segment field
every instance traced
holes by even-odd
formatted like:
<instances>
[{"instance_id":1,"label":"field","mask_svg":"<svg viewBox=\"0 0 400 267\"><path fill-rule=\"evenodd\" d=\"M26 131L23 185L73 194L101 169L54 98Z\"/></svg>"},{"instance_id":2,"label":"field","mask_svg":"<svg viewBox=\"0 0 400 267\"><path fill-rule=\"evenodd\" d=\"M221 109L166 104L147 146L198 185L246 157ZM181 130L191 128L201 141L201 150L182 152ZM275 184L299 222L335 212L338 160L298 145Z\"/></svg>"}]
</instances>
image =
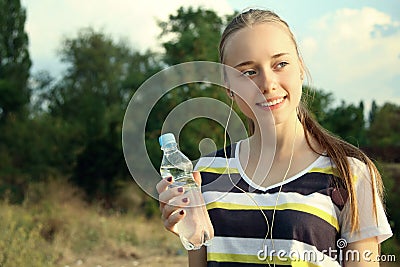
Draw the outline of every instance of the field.
<instances>
[{"instance_id":1,"label":"field","mask_svg":"<svg viewBox=\"0 0 400 267\"><path fill-rule=\"evenodd\" d=\"M46 183L30 184L25 202L21 205L12 205L6 201L0 202L0 267L19 267L23 266L40 267L52 266L69 267L76 266L89 267L158 266L162 267L175 266L187 266L187 255L178 238L163 229L157 203L146 195L130 181L125 184L123 192L118 196L115 202L117 209L104 209L102 203L88 203L83 200L83 195L79 190L65 182L58 180L53 180ZM397 178L385 181L389 195L395 193L399 186L400 169L398 165L386 165L385 172ZM383 243L382 253L399 255L399 247L393 238ZM386 267L393 267L398 265L393 264L380 264Z\"/></svg>"},{"instance_id":2,"label":"field","mask_svg":"<svg viewBox=\"0 0 400 267\"><path fill-rule=\"evenodd\" d=\"M30 188L27 200L22 205L12 205L6 202L0 203L0 267L43 266L86 266L101 267L144 266L185 266L187 261L186 251L182 248L178 238L164 230L157 210L156 203L145 197L139 190L128 184L124 193L119 199L121 206L130 204L132 211L124 212L100 209L100 204L88 204L83 201L79 191L67 184L59 181L54 181L44 184L36 184ZM149 208L139 209L145 203L151 203L154 214L138 212ZM132 207L132 203L137 203L138 207Z\"/></svg>"}]
</instances>

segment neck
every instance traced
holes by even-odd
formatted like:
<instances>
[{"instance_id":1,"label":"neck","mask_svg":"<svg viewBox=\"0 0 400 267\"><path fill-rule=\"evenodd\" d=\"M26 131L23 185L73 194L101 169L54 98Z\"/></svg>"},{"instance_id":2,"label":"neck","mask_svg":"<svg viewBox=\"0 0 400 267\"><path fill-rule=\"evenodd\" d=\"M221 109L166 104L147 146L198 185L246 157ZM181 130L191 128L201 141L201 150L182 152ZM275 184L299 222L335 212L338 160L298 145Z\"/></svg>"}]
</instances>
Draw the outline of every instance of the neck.
<instances>
[{"instance_id":1,"label":"neck","mask_svg":"<svg viewBox=\"0 0 400 267\"><path fill-rule=\"evenodd\" d=\"M285 158L291 155L293 148L293 144L296 147L304 142L305 138L303 126L296 116L295 118L289 120L289 122L284 124L274 125L274 127L265 128L261 129L259 125L256 125L254 135L249 139L249 143L251 152L256 154L271 157L268 153L263 153L266 151L275 151L274 159ZM273 136L276 138L271 138Z\"/></svg>"}]
</instances>

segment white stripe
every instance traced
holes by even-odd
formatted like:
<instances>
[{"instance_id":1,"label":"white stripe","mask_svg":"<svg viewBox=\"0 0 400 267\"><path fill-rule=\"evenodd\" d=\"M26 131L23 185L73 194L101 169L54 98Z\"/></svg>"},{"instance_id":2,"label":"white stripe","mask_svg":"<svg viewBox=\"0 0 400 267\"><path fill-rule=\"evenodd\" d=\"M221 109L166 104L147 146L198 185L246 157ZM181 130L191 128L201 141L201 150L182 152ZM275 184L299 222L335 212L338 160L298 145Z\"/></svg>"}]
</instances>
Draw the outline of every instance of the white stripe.
<instances>
[{"instance_id":1,"label":"white stripe","mask_svg":"<svg viewBox=\"0 0 400 267\"><path fill-rule=\"evenodd\" d=\"M212 245L207 248L207 253L235 254L240 255L260 255L260 257L265 256L264 252L267 252L266 256L277 256L280 252L279 256L298 259L313 263L319 266L336 267L340 266L338 262L333 258L338 255L333 247L331 253L327 252L328 256L317 250L316 247L296 240L290 240L274 239L272 243L269 239L264 242L264 239L246 238L222 237L216 236L212 241Z\"/></svg>"},{"instance_id":2,"label":"white stripe","mask_svg":"<svg viewBox=\"0 0 400 267\"><path fill-rule=\"evenodd\" d=\"M314 166L313 164L313 168L321 168L334 167L333 162L331 162L330 158L326 156L321 156L319 160L317 162L316 161Z\"/></svg>"}]
</instances>

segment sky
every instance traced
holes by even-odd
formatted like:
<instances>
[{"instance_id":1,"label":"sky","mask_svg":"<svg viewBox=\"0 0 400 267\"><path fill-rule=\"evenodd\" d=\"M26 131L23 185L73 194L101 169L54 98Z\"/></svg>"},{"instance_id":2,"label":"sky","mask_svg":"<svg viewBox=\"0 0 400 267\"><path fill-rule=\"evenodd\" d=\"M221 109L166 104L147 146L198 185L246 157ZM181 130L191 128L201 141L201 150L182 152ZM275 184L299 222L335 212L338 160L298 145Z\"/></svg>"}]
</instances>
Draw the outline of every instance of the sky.
<instances>
[{"instance_id":1,"label":"sky","mask_svg":"<svg viewBox=\"0 0 400 267\"><path fill-rule=\"evenodd\" d=\"M33 62L32 70L33 74L43 70L48 71L55 77L60 77L65 68L56 53L60 49L62 39L76 36L80 29L88 27L103 31L115 40L126 40L134 50L143 51L149 49L160 51L158 36L160 31L156 20L166 21L170 14L174 14L180 6L201 6L215 10L219 15L230 14L235 10L240 11L250 7L270 8L288 22L298 42L302 56L312 76L312 86L332 93L338 103L342 101L357 104L362 100L368 110L373 98L380 105L386 102L400 104L400 0L340 0L330 1L308 0L262 0L256 1L222 0L215 1L205 0L148 0L144 1L124 0L21 0L22 4L27 10L26 30L29 37L31 58Z\"/></svg>"}]
</instances>

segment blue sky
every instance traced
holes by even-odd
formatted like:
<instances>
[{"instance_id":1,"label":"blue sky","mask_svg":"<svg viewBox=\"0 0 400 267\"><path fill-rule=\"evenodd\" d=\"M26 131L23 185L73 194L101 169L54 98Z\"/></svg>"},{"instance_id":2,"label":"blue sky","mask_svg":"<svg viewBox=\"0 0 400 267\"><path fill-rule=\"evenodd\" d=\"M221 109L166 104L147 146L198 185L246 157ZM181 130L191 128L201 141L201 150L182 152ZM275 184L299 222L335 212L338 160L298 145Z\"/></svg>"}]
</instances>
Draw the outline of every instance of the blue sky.
<instances>
[{"instance_id":1,"label":"blue sky","mask_svg":"<svg viewBox=\"0 0 400 267\"><path fill-rule=\"evenodd\" d=\"M27 8L27 23L26 27L30 40L30 51L33 62L32 73L45 69L55 76L60 76L64 68L56 54L63 37L75 36L79 29L89 26L104 31L116 40L125 39L135 49L143 51L149 48L155 50L159 49L157 38L159 30L155 19L166 20L169 14L173 13L181 6L203 6L213 9L219 14L229 14L236 10L242 10L249 7L261 7L273 10L289 23L297 39L304 59L311 73L314 87L331 92L338 101L343 100L349 103L357 103L362 99L368 109L373 98L380 104L387 102L400 103L400 1L396 0L338 0L334 1L298 0L251 1L225 0L212 1L208 0L177 0L167 1L149 0L143 1L121 0L58 0L22 0L22 4Z\"/></svg>"}]
</instances>

